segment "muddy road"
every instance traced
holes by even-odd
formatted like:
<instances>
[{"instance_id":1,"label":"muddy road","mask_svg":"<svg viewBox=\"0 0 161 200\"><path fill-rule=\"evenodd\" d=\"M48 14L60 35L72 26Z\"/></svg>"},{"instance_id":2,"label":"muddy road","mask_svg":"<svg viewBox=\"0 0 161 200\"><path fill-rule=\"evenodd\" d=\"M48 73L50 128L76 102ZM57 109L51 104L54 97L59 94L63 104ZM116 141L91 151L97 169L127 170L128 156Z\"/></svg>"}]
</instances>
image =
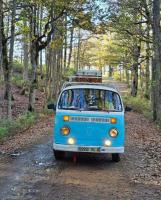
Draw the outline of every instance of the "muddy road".
<instances>
[{"instance_id":1,"label":"muddy road","mask_svg":"<svg viewBox=\"0 0 161 200\"><path fill-rule=\"evenodd\" d=\"M57 162L53 156L52 147L52 136L50 135L42 138L35 144L29 146L24 149L18 150L13 154L1 155L0 160L0 200L39 200L41 199L58 200L74 199L85 200L106 199L113 200L120 199L124 200L128 199L146 199L150 200L161 199L161 192L160 161L158 156L160 156L160 150L157 155L156 150L155 150L152 158L148 157L152 152L147 153L146 144L146 140L143 134L139 137L143 130L148 136L147 128L149 131L149 135L154 128L146 119L142 119L142 116L134 113L129 113L126 117L127 125L126 152L121 158L121 162L117 163L111 163L111 157L106 155L94 155L80 154L78 157L77 163L73 163L71 158L69 155L62 161ZM154 166L148 163L156 164ZM139 126L142 126L141 131ZM147 149L150 149L149 144ZM155 170L155 177L153 173Z\"/></svg>"},{"instance_id":2,"label":"muddy road","mask_svg":"<svg viewBox=\"0 0 161 200\"><path fill-rule=\"evenodd\" d=\"M126 114L126 141L125 154L122 155L120 163L111 163L111 155L81 154L78 156L77 163L73 163L71 156L68 155L63 161L56 161L53 155L52 146L52 136L51 132L47 135L41 137L37 142L15 151L14 153L0 154L0 200L84 200L161 200L161 141L160 132L152 122L150 122L141 115L131 112ZM121 90L126 92L126 88L121 85L122 89ZM32 137L30 133L28 137ZM34 134L34 131L30 132Z\"/></svg>"}]
</instances>

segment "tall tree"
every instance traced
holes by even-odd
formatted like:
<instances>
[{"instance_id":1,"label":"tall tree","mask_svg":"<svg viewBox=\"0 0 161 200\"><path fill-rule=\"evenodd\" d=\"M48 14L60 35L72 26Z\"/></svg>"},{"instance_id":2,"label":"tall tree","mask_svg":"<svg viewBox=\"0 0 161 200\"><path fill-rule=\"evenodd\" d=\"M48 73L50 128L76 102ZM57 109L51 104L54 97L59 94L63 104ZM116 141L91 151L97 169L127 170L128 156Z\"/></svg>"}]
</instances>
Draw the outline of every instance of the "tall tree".
<instances>
[{"instance_id":1,"label":"tall tree","mask_svg":"<svg viewBox=\"0 0 161 200\"><path fill-rule=\"evenodd\" d=\"M16 0L12 0L11 5L11 20L10 35L8 38L5 34L5 33L4 15L3 14L2 26L2 32L1 30L2 36L2 47L3 45L2 52L2 59L3 59L2 63L4 75L5 87L5 97L7 100L7 116L10 120L12 117L12 111L11 107L12 101L11 81L12 75L13 55L14 48L15 34L15 25L16 7ZM8 55L7 43L8 39L10 39L10 45L9 54L9 58Z\"/></svg>"},{"instance_id":2,"label":"tall tree","mask_svg":"<svg viewBox=\"0 0 161 200\"><path fill-rule=\"evenodd\" d=\"M70 67L72 55L73 47L73 42L74 30L74 26L72 22L72 26L70 28L70 38L69 51L68 61L67 65L67 69L71 68Z\"/></svg>"},{"instance_id":3,"label":"tall tree","mask_svg":"<svg viewBox=\"0 0 161 200\"><path fill-rule=\"evenodd\" d=\"M1 68L2 60L2 30L3 26L2 28L3 21L2 23L3 19L3 2L4 1L0 0L0 66Z\"/></svg>"},{"instance_id":4,"label":"tall tree","mask_svg":"<svg viewBox=\"0 0 161 200\"><path fill-rule=\"evenodd\" d=\"M32 40L31 39L30 50L31 63L32 69L32 80L30 86L29 101L28 110L30 111L34 111L35 109L35 95L37 84L37 70L38 64L39 52L46 48L49 43L50 43L55 30L55 24L54 24L58 19L64 15L64 12L65 10L63 6L62 8L58 14L59 15L54 16L54 4L55 3L51 2L49 10L49 15L48 22L45 24L44 28L44 32L40 35L38 34L36 29L37 25L36 5L32 6L32 8L30 14L30 37ZM44 40L45 38L45 42Z\"/></svg>"},{"instance_id":5,"label":"tall tree","mask_svg":"<svg viewBox=\"0 0 161 200\"><path fill-rule=\"evenodd\" d=\"M154 0L153 3L153 49L154 53L153 55L152 74L152 81L153 81L152 85L152 89L153 115L153 119L160 123L161 123L161 44L161 37L160 16L160 9L161 1L159 0Z\"/></svg>"},{"instance_id":6,"label":"tall tree","mask_svg":"<svg viewBox=\"0 0 161 200\"><path fill-rule=\"evenodd\" d=\"M2 30L3 26L2 28L3 22L3 11L2 13L3 9L3 2L4 1L0 0L0 74L2 74L1 71L2 73L2 47L3 49L2 44ZM2 97L0 97L0 113L1 113L3 112L2 111ZM0 115L0 120L2 116L1 115L1 114ZM0 82L1 80L1 75L0 76Z\"/></svg>"},{"instance_id":7,"label":"tall tree","mask_svg":"<svg viewBox=\"0 0 161 200\"><path fill-rule=\"evenodd\" d=\"M28 80L28 76L29 60L29 38L28 29L27 26L28 28L28 23L26 19L25 19L23 23L24 23L24 28L28 30L27 31L24 31L23 36L23 63L24 67L23 72L23 77L26 82Z\"/></svg>"},{"instance_id":8,"label":"tall tree","mask_svg":"<svg viewBox=\"0 0 161 200\"><path fill-rule=\"evenodd\" d=\"M67 44L68 40L67 42L68 36L68 25L67 20L67 16L65 13L64 22L65 26L65 30L64 33L65 31L64 36L64 56L63 60L64 58L64 63L63 67L64 71L65 71L67 63Z\"/></svg>"}]
</instances>

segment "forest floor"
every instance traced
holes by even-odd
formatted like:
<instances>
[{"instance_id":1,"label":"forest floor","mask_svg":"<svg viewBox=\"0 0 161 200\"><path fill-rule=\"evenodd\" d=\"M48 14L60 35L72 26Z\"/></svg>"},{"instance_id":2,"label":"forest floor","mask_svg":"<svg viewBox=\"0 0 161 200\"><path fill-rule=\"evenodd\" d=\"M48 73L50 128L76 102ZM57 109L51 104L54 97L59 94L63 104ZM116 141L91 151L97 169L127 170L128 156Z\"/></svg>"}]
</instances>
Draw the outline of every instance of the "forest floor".
<instances>
[{"instance_id":1,"label":"forest floor","mask_svg":"<svg viewBox=\"0 0 161 200\"><path fill-rule=\"evenodd\" d=\"M13 118L16 118L21 115L27 110L28 102L28 94L22 95L20 94L22 89L23 88L18 87L14 85L12 85L12 92L14 99L12 102L12 112ZM40 112L42 110L44 103L44 98L45 94L44 93L37 90L36 94L36 98L35 107L37 112ZM2 87L0 87L0 105L1 109L0 115L0 119L5 116L6 116L7 106L7 101L1 98L4 96L4 88Z\"/></svg>"},{"instance_id":2,"label":"forest floor","mask_svg":"<svg viewBox=\"0 0 161 200\"><path fill-rule=\"evenodd\" d=\"M71 156L66 157L63 161L56 162L52 150L52 125L53 117L51 116L47 119L41 120L32 127L23 133L14 136L0 145L0 199L5 200L13 199L20 200L26 200L30 199L35 200L42 200L46 199L50 200L65 199L93 200L97 199L106 200L136 200L156 200L160 200L161 196L161 133L156 127L156 125L145 118L141 115L134 112L128 112L126 115L126 142L125 153L121 157L121 162L117 163L111 163L111 157L106 155L95 155L80 154L76 164L72 162ZM124 89L123 85L119 85L120 88Z\"/></svg>"}]
</instances>

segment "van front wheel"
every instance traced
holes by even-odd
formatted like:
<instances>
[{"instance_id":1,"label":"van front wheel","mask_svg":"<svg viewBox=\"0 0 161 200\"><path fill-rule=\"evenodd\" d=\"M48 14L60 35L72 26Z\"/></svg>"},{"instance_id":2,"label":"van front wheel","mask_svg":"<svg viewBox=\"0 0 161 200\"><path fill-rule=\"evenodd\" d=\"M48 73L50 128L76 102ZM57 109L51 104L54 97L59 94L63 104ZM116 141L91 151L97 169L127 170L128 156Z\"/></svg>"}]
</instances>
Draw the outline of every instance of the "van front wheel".
<instances>
[{"instance_id":1,"label":"van front wheel","mask_svg":"<svg viewBox=\"0 0 161 200\"><path fill-rule=\"evenodd\" d=\"M63 151L53 150L54 154L56 160L60 160L64 158L65 152Z\"/></svg>"},{"instance_id":2,"label":"van front wheel","mask_svg":"<svg viewBox=\"0 0 161 200\"><path fill-rule=\"evenodd\" d=\"M116 153L112 154L112 161L115 162L119 162L120 161L120 157L119 153Z\"/></svg>"}]
</instances>

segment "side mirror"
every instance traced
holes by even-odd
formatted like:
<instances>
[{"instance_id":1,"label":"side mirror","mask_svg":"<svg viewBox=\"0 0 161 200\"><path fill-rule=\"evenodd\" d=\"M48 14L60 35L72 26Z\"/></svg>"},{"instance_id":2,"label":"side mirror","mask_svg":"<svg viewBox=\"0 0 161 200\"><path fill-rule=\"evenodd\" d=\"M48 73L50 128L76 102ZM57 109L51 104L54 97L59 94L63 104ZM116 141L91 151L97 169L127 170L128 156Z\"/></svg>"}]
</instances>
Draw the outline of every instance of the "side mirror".
<instances>
[{"instance_id":1,"label":"side mirror","mask_svg":"<svg viewBox=\"0 0 161 200\"><path fill-rule=\"evenodd\" d=\"M54 104L48 104L47 107L49 109L51 109L55 111L56 109L56 105Z\"/></svg>"},{"instance_id":2,"label":"side mirror","mask_svg":"<svg viewBox=\"0 0 161 200\"><path fill-rule=\"evenodd\" d=\"M125 108L125 112L131 112L132 110L132 108L127 106Z\"/></svg>"}]
</instances>

